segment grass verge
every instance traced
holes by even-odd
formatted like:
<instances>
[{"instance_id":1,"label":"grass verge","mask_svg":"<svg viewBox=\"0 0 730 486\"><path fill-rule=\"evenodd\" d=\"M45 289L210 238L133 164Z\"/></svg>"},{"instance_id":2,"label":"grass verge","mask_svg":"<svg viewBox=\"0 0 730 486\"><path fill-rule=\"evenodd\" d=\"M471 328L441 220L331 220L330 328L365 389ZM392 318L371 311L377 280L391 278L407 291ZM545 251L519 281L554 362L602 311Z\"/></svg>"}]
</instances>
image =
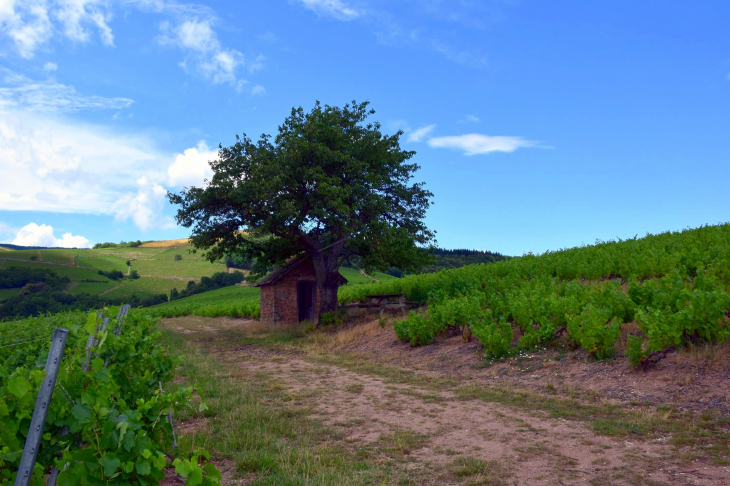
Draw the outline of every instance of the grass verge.
<instances>
[{"instance_id":1,"label":"grass verge","mask_svg":"<svg viewBox=\"0 0 730 486\"><path fill-rule=\"evenodd\" d=\"M249 370L245 367L227 365L204 353L200 347L169 331L163 331L165 343L172 353L186 356L176 374L184 384L195 384L209 408L203 414L177 416L176 421L182 421L180 442L181 452L187 454L198 447L204 447L217 458L235 462L239 476L247 477L252 485L378 485L388 483L388 473L385 468L365 458L359 458L338 444L333 434L318 421L308 417L310 411L305 400L286 392L284 387L269 376Z\"/></svg>"}]
</instances>

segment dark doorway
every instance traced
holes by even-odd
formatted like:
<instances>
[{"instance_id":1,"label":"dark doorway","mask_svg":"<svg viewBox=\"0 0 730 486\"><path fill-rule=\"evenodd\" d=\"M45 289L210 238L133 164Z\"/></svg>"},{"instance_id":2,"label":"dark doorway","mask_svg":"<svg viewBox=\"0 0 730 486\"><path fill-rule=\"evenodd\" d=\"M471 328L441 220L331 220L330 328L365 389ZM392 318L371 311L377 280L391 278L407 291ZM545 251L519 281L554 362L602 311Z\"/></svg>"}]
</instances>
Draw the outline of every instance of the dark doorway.
<instances>
[{"instance_id":1,"label":"dark doorway","mask_svg":"<svg viewBox=\"0 0 730 486\"><path fill-rule=\"evenodd\" d=\"M315 294L315 283L311 281L299 281L297 289L297 296L298 318L299 322L306 320L315 320L314 311L315 303L316 299Z\"/></svg>"}]
</instances>

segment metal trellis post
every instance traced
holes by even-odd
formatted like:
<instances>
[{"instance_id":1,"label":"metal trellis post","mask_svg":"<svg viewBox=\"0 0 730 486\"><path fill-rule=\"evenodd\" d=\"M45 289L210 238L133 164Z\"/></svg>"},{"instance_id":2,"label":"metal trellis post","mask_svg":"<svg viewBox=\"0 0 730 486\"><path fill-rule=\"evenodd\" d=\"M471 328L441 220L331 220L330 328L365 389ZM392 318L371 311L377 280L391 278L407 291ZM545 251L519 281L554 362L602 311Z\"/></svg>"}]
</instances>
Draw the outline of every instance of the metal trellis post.
<instances>
[{"instance_id":1,"label":"metal trellis post","mask_svg":"<svg viewBox=\"0 0 730 486\"><path fill-rule=\"evenodd\" d=\"M48 411L62 359L68 333L67 329L55 329L45 368L46 374L39 390L35 407L15 482L15 486L25 486L29 485L39 448Z\"/></svg>"}]
</instances>

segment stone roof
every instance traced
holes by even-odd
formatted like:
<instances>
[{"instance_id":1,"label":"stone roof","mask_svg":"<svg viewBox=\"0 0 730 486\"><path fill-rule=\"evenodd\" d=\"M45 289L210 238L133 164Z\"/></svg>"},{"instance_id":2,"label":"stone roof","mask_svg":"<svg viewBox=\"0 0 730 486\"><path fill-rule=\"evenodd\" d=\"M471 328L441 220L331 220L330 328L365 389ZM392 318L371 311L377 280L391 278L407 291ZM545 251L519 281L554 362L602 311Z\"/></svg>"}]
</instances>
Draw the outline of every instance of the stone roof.
<instances>
[{"instance_id":1,"label":"stone roof","mask_svg":"<svg viewBox=\"0 0 730 486\"><path fill-rule=\"evenodd\" d=\"M256 287L260 287L266 285L270 285L275 283L300 264L310 259L309 255L304 255L294 257L289 260L281 267L276 269L253 285ZM346 278L340 274L340 285L344 285L348 282Z\"/></svg>"}]
</instances>

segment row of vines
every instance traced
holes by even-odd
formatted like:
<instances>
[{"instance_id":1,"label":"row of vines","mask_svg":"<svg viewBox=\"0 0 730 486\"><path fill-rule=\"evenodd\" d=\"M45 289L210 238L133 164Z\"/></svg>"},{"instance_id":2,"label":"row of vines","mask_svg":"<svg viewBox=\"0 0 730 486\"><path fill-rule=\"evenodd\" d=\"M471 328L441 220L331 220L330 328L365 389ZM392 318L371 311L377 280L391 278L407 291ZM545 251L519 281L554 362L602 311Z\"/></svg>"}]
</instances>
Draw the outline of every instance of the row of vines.
<instances>
[{"instance_id":1,"label":"row of vines","mask_svg":"<svg viewBox=\"0 0 730 486\"><path fill-rule=\"evenodd\" d=\"M501 357L522 349L544 344L564 334L571 342L600 358L613 356L624 324L633 323L626 344L626 353L634 365L644 364L666 350L693 342L720 342L730 338L730 223L619 241L599 242L593 245L536 255L529 254L508 261L474 266L341 289L338 297L341 303L363 300L367 294L404 293L409 300L427 304L427 310L416 311L394 325L399 338L414 345L428 344L439 334L450 328L460 328L465 337L474 336L482 343L488 356Z\"/></svg>"},{"instance_id":2,"label":"row of vines","mask_svg":"<svg viewBox=\"0 0 730 486\"><path fill-rule=\"evenodd\" d=\"M45 375L45 365L53 328L69 329L67 341L31 481L35 485L45 484L53 467L59 471L56 485L155 485L165 478L164 468L173 468L190 486L220 484L220 474L208 460L208 452L197 450L189 457L178 457L173 444L173 429L166 416L187 406L201 413L206 407L202 401L193 402L193 389L189 387L170 387L173 373L179 358L169 356L161 346L154 318L135 312L117 321L118 307L104 309L103 314L74 312L0 323L0 486L13 484L24 448L40 385Z\"/></svg>"}]
</instances>

